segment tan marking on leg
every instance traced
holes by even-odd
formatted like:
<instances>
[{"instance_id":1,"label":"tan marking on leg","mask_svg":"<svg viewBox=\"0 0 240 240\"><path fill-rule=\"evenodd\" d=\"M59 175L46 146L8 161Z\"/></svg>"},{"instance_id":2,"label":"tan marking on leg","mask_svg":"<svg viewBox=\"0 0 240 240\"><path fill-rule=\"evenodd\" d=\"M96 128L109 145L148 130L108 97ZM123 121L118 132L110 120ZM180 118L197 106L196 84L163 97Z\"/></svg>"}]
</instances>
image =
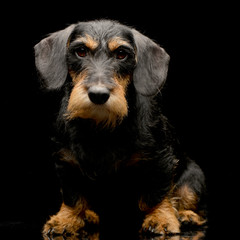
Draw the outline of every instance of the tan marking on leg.
<instances>
[{"instance_id":1,"label":"tan marking on leg","mask_svg":"<svg viewBox=\"0 0 240 240\"><path fill-rule=\"evenodd\" d=\"M197 212L198 198L197 194L186 184L180 187L173 193L172 202L174 206L178 212L178 217L180 222L189 222L189 224L198 226L202 225L206 223L206 220Z\"/></svg>"},{"instance_id":2,"label":"tan marking on leg","mask_svg":"<svg viewBox=\"0 0 240 240\"><path fill-rule=\"evenodd\" d=\"M72 235L78 235L78 231L84 227L86 223L86 221L90 223L97 224L99 223L99 219L98 215L91 210L88 209L88 207L87 203L85 199L81 198L81 200L80 198L74 207L72 207L68 206L63 203L59 211L56 215L51 216L50 220L44 225L43 230L43 235L52 234L60 234L66 233Z\"/></svg>"},{"instance_id":3,"label":"tan marking on leg","mask_svg":"<svg viewBox=\"0 0 240 240\"><path fill-rule=\"evenodd\" d=\"M195 225L200 226L206 223L206 220L205 220L200 216L191 210L181 210L183 211L179 211L179 218L180 222L189 222L191 224Z\"/></svg>"},{"instance_id":4,"label":"tan marking on leg","mask_svg":"<svg viewBox=\"0 0 240 240\"><path fill-rule=\"evenodd\" d=\"M174 195L178 197L178 204L177 208L180 210L187 209L195 210L197 206L197 202L198 202L197 196L187 185L183 185L178 189Z\"/></svg>"},{"instance_id":5,"label":"tan marking on leg","mask_svg":"<svg viewBox=\"0 0 240 240\"><path fill-rule=\"evenodd\" d=\"M177 219L175 210L172 205L168 199L169 198L165 198L162 202L152 209L146 216L142 225L143 232L144 231L148 230L160 234L179 233L180 231L180 225L178 219Z\"/></svg>"}]
</instances>

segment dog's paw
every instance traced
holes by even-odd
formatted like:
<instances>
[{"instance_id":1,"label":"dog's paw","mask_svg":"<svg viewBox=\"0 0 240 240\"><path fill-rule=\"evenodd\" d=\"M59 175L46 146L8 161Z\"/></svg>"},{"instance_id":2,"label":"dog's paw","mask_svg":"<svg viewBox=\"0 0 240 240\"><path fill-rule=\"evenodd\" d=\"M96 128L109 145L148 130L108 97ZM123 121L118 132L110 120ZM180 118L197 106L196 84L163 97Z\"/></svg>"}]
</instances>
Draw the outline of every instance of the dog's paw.
<instances>
[{"instance_id":1,"label":"dog's paw","mask_svg":"<svg viewBox=\"0 0 240 240\"><path fill-rule=\"evenodd\" d=\"M99 223L99 217L94 211L87 209L85 212L85 218L84 218L86 225L98 225Z\"/></svg>"},{"instance_id":2,"label":"dog's paw","mask_svg":"<svg viewBox=\"0 0 240 240\"><path fill-rule=\"evenodd\" d=\"M161 219L153 218L150 217L145 219L143 224L142 227L142 233L150 233L159 235L163 235L176 234L180 233L179 224L179 223L177 220L173 222L174 221L166 221Z\"/></svg>"},{"instance_id":3,"label":"dog's paw","mask_svg":"<svg viewBox=\"0 0 240 240\"><path fill-rule=\"evenodd\" d=\"M176 216L176 212L169 200L166 198L159 204L152 209L146 216L143 222L141 232L144 233L148 233L160 235L171 235L180 233L180 224Z\"/></svg>"},{"instance_id":4,"label":"dog's paw","mask_svg":"<svg viewBox=\"0 0 240 240\"><path fill-rule=\"evenodd\" d=\"M56 215L52 216L48 222L44 225L43 230L43 235L48 236L55 236L62 235L69 236L67 235L75 236L79 235L79 232L84 229L90 226L91 225L96 225L99 223L99 219L98 215L94 212L88 209L87 211L86 209L84 216L80 217L79 215L69 214L69 212L61 211Z\"/></svg>"},{"instance_id":5,"label":"dog's paw","mask_svg":"<svg viewBox=\"0 0 240 240\"><path fill-rule=\"evenodd\" d=\"M176 215L174 215L167 213L160 213L156 214L152 214L147 216L144 221L142 225L142 230L141 228L142 233L148 233L162 235L176 234L180 233L180 226L179 222L175 216Z\"/></svg>"},{"instance_id":6,"label":"dog's paw","mask_svg":"<svg viewBox=\"0 0 240 240\"><path fill-rule=\"evenodd\" d=\"M85 226L85 223L83 219L79 217L74 216L68 217L70 216L63 216L55 215L51 217L49 221L44 225L42 233L47 236L67 235L77 235L79 230Z\"/></svg>"},{"instance_id":7,"label":"dog's paw","mask_svg":"<svg viewBox=\"0 0 240 240\"><path fill-rule=\"evenodd\" d=\"M190 226L194 225L197 226L201 226L205 224L206 222L206 220L205 220L200 216L191 210L181 210L183 211L179 211L179 221L180 221L182 226L186 226L190 225Z\"/></svg>"}]
</instances>

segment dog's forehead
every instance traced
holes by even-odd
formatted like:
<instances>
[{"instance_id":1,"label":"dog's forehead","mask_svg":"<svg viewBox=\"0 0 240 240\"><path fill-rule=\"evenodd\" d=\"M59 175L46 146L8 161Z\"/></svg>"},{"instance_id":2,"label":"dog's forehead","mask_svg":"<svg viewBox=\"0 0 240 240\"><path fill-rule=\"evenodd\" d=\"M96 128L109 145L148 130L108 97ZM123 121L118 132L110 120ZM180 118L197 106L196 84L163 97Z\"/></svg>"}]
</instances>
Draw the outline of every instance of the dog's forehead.
<instances>
[{"instance_id":1,"label":"dog's forehead","mask_svg":"<svg viewBox=\"0 0 240 240\"><path fill-rule=\"evenodd\" d=\"M112 39L116 38L124 40L130 43L133 42L133 36L132 32L130 28L126 26L113 21L109 21L105 20L106 21L102 21L82 22L78 23L75 28L72 35L72 40L75 40L76 38L83 37L89 37L99 43L103 43L107 42Z\"/></svg>"}]
</instances>

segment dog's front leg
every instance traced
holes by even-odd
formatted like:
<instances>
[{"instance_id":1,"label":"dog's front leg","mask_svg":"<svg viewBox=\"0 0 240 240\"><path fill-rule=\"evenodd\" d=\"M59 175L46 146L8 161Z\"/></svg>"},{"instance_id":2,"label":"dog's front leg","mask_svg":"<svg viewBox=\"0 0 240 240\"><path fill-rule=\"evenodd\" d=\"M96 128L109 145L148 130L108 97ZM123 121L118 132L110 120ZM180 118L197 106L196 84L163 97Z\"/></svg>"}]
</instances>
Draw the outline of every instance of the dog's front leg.
<instances>
[{"instance_id":1,"label":"dog's front leg","mask_svg":"<svg viewBox=\"0 0 240 240\"><path fill-rule=\"evenodd\" d=\"M79 199L74 206L69 206L64 203L63 202L59 211L56 215L51 216L50 220L46 222L46 223L43 228L43 234L46 235L50 236L59 235L78 235L81 230L87 225L85 224L98 224L99 222L99 218L97 214L88 208L87 201L83 198L79 198Z\"/></svg>"},{"instance_id":2,"label":"dog's front leg","mask_svg":"<svg viewBox=\"0 0 240 240\"><path fill-rule=\"evenodd\" d=\"M140 210L141 210L145 213L145 217L143 222L141 231L144 232L150 232L163 235L170 234L175 234L180 232L180 224L177 218L175 209L168 198L169 197L165 197L160 203L150 209L145 203L140 200L139 203Z\"/></svg>"},{"instance_id":3,"label":"dog's front leg","mask_svg":"<svg viewBox=\"0 0 240 240\"><path fill-rule=\"evenodd\" d=\"M71 152L65 149L64 149L59 152L58 156L59 156L56 162L56 167L59 178L61 184L61 188L63 200L61 207L58 213L50 217L50 218L45 224L43 228L43 235L49 236L62 235L78 235L84 228L86 231L86 227L93 224L95 225L99 223L99 217L91 208L85 194L88 189L88 186L81 173L78 162L75 159Z\"/></svg>"}]
</instances>

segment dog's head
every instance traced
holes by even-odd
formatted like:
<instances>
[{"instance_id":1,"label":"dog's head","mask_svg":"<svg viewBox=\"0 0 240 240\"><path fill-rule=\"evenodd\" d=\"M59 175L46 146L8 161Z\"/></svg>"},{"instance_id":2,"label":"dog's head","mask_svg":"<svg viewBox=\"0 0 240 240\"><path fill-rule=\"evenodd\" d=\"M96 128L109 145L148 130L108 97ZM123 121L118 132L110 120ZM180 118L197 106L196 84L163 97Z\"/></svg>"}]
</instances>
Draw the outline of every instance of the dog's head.
<instances>
[{"instance_id":1,"label":"dog's head","mask_svg":"<svg viewBox=\"0 0 240 240\"><path fill-rule=\"evenodd\" d=\"M54 33L45 38L35 46L35 54L36 66L47 89L56 90L62 88L67 81L68 76L71 76L72 88L68 101L68 105L66 115L69 119L81 118L88 119L93 119L97 123L102 123L109 126L114 126L124 118L128 113L128 104L126 98L126 92L129 85L132 81L137 93L147 96L156 94L161 88L166 78L169 59L168 55L164 50L151 40L134 29L128 27L113 21L102 20L100 21L82 22L71 25L65 29Z\"/></svg>"}]
</instances>

